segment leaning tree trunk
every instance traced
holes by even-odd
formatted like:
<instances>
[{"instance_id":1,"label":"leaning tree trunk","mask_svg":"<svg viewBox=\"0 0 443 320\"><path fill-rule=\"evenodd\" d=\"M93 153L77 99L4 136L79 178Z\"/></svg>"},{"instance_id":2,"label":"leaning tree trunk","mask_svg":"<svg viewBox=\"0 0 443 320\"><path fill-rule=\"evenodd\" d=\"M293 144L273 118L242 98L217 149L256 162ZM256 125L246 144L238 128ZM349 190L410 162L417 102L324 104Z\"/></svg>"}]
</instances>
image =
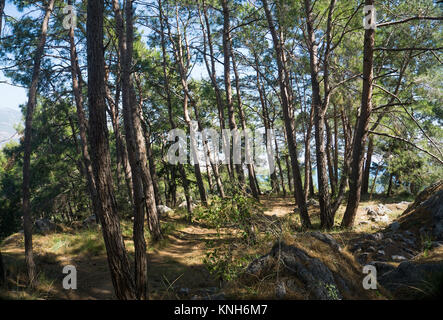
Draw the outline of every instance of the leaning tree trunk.
<instances>
[{"instance_id":1,"label":"leaning tree trunk","mask_svg":"<svg viewBox=\"0 0 443 320\"><path fill-rule=\"evenodd\" d=\"M31 143L32 127L33 115L36 104L38 84L39 80L40 67L46 41L49 20L51 12L52 12L55 0L50 0L45 12L38 44L34 56L34 62L31 83L28 95L28 99L26 111L24 146L23 171L23 217L25 248L25 257L30 285L34 287L35 275L36 277L35 265L33 257L32 234L32 222L30 202L30 169Z\"/></svg>"},{"instance_id":2,"label":"leaning tree trunk","mask_svg":"<svg viewBox=\"0 0 443 320\"><path fill-rule=\"evenodd\" d=\"M347 205L345 213L342 222L342 227L352 227L354 223L355 218L360 200L362 181L362 169L364 157L364 151L367 138L369 121L372 109L372 92L373 70L373 57L375 33L375 29L366 29L364 36L363 69L363 88L362 92L360 116L359 116L354 137L352 155L350 186ZM365 5L373 5L374 0L365 0Z\"/></svg>"},{"instance_id":3,"label":"leaning tree trunk","mask_svg":"<svg viewBox=\"0 0 443 320\"><path fill-rule=\"evenodd\" d=\"M118 299L135 299L133 280L127 255L121 231L114 193L112 176L110 164L110 155L106 111L104 82L105 76L104 66L103 23L104 0L96 1L88 1L87 8L87 44L89 123L90 124L89 139L91 150L91 157L97 189L97 197L93 197L98 203L98 211L94 213L99 217L102 227L103 236L107 252L108 262L115 293Z\"/></svg>"}]
</instances>

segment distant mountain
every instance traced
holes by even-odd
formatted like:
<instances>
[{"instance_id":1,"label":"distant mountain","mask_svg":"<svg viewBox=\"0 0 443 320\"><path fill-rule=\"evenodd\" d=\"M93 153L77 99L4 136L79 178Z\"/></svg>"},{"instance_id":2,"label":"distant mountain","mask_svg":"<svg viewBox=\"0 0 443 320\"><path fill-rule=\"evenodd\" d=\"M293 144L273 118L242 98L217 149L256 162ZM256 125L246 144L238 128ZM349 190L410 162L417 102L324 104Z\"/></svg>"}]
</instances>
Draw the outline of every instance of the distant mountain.
<instances>
[{"instance_id":1,"label":"distant mountain","mask_svg":"<svg viewBox=\"0 0 443 320\"><path fill-rule=\"evenodd\" d=\"M6 143L12 140L18 140L18 136L16 135L16 131L14 128L14 126L22 122L21 117L22 116L20 110L18 110L6 107L1 107L0 110L0 147Z\"/></svg>"}]
</instances>

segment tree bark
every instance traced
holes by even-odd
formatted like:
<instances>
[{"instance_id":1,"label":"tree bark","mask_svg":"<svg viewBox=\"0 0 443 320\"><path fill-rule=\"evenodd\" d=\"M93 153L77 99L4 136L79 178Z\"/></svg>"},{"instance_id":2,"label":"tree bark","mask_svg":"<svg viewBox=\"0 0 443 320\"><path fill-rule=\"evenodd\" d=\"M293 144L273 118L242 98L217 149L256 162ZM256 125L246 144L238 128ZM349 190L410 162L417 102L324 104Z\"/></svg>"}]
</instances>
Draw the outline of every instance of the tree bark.
<instances>
[{"instance_id":1,"label":"tree bark","mask_svg":"<svg viewBox=\"0 0 443 320\"><path fill-rule=\"evenodd\" d=\"M327 38L324 61L324 74L325 98L322 102L320 95L320 84L318 78L319 71L318 62L318 48L315 37L314 23L314 19L310 0L304 0L307 20L307 42L310 58L310 66L312 93L312 107L314 110L315 136L317 167L318 190L320 209L321 227L329 229L334 225L334 219L330 207L330 200L328 183L327 164L327 153L325 149L325 143L324 139L325 133L325 117L329 102L328 71L328 64L330 40L330 33L332 16L332 12L335 4L335 0L331 0L328 15L328 23Z\"/></svg>"},{"instance_id":2,"label":"tree bark","mask_svg":"<svg viewBox=\"0 0 443 320\"><path fill-rule=\"evenodd\" d=\"M368 194L369 184L370 169L372 158L373 151L374 147L373 145L374 141L373 140L373 136L370 136L369 139L366 155L366 159L365 164L363 176L362 187L362 192L361 190L362 195L364 195Z\"/></svg>"},{"instance_id":3,"label":"tree bark","mask_svg":"<svg viewBox=\"0 0 443 320\"><path fill-rule=\"evenodd\" d=\"M33 115L35 107L36 107L40 68L47 36L48 25L50 17L54 4L55 0L50 0L46 8L38 43L34 56L34 61L33 66L32 77L28 95L28 99L26 113L24 142L23 173L23 183L22 187L23 191L23 220L24 230L25 252L25 257L27 268L29 282L32 288L34 286L36 273L33 255L32 234L32 228L31 205L30 200L31 196L30 191L30 159L32 146L31 143Z\"/></svg>"},{"instance_id":4,"label":"tree bark","mask_svg":"<svg viewBox=\"0 0 443 320\"><path fill-rule=\"evenodd\" d=\"M0 0L0 39L2 35L2 26L4 11L5 4L5 0Z\"/></svg>"},{"instance_id":5,"label":"tree bark","mask_svg":"<svg viewBox=\"0 0 443 320\"><path fill-rule=\"evenodd\" d=\"M113 188L113 184L110 163L110 154L108 140L108 134L106 114L104 79L105 79L103 37L103 22L104 0L88 1L87 8L87 45L88 81L89 124L90 124L89 140L91 148L91 157L98 196L93 200L98 202L97 206L98 210L95 214L99 217L102 227L103 236L107 252L108 262L115 293L118 299L135 299L133 280L131 275L129 263L121 231Z\"/></svg>"},{"instance_id":6,"label":"tree bark","mask_svg":"<svg viewBox=\"0 0 443 320\"><path fill-rule=\"evenodd\" d=\"M362 180L362 169L364 157L364 148L368 134L368 129L369 121L372 109L372 92L373 70L373 57L375 30L373 29L366 29L364 36L363 67L363 85L360 114L355 131L353 145L351 170L349 195L346 210L342 222L342 227L352 227L354 223L355 218L360 200ZM374 0L365 0L365 5L373 5Z\"/></svg>"},{"instance_id":7,"label":"tree bark","mask_svg":"<svg viewBox=\"0 0 443 320\"><path fill-rule=\"evenodd\" d=\"M230 47L232 54L232 62L235 80L236 91L237 97L237 102L238 112L240 119L240 121L243 132L246 132L247 128L245 114L244 115L243 105L241 97L240 84L240 79L237 67L235 54L233 53L232 46L232 41L230 41ZM254 169L252 163L247 163L248 175L249 181L249 185L251 189L252 194L255 199L259 200L259 193L256 185L254 181ZM253 150L248 150L249 153ZM243 171L240 172L243 173Z\"/></svg>"},{"instance_id":8,"label":"tree bark","mask_svg":"<svg viewBox=\"0 0 443 320\"><path fill-rule=\"evenodd\" d=\"M169 79L167 71L167 57L166 46L165 31L164 19L165 19L162 6L162 1L158 0L159 12L160 30L160 34L162 53L162 67L165 85L167 108L168 106L168 119L172 130L177 127L173 118L172 108L171 91L170 93ZM192 207L190 197L189 184L182 164L180 162L177 164L179 173L181 177L187 205L188 216L190 217L192 212ZM172 166L171 171L171 177L170 192L172 199L172 203L174 207L177 201L176 197L176 193L177 187L175 179L176 175L176 168ZM167 25L169 31L169 25L166 20Z\"/></svg>"},{"instance_id":9,"label":"tree bark","mask_svg":"<svg viewBox=\"0 0 443 320\"><path fill-rule=\"evenodd\" d=\"M231 50L230 20L230 10L228 0L221 0L222 9L223 13L223 45L224 67L224 77L226 97L226 104L228 115L228 119L229 127L232 133L237 130L237 126L235 118L234 106L233 102L232 93L232 88L230 70L230 65L232 53ZM240 187L243 188L244 184L244 176L241 164L233 164L233 152L230 152L230 161L231 167L234 167L238 178ZM231 178L234 178L233 174Z\"/></svg>"},{"instance_id":10,"label":"tree bark","mask_svg":"<svg viewBox=\"0 0 443 320\"><path fill-rule=\"evenodd\" d=\"M70 55L72 86L76 105L76 110L79 129L80 143L80 147L83 160L83 168L85 176L87 180L87 185L93 207L94 212L98 212L97 202L92 199L97 197L96 185L88 148L87 135L88 125L83 106L83 99L81 86L82 82L81 75L75 43L74 30L74 26L71 25L69 32ZM96 217L96 222L99 223L98 216ZM72 0L67 3L72 5ZM76 137L74 141L77 141Z\"/></svg>"},{"instance_id":11,"label":"tree bark","mask_svg":"<svg viewBox=\"0 0 443 320\"><path fill-rule=\"evenodd\" d=\"M201 25L203 36L203 57L207 71L214 89L215 94L216 98L216 102L218 111L218 117L221 131L225 129L226 127L225 123L224 106L220 88L217 82L216 64L212 39L212 35L207 10L208 8L205 3L205 0L202 1L203 9L203 18L200 11L199 12ZM232 178L232 170L229 161L227 165L228 176ZM209 50L210 62L208 61L207 56L207 47ZM228 141L225 141L225 144L228 145Z\"/></svg>"},{"instance_id":12,"label":"tree bark","mask_svg":"<svg viewBox=\"0 0 443 320\"><path fill-rule=\"evenodd\" d=\"M307 209L306 203L303 192L303 188L297 156L296 143L294 132L292 114L292 99L290 93L289 79L286 67L286 59L283 48L283 44L278 36L268 4L267 0L263 0L263 4L269 28L272 36L274 47L278 68L278 80L280 87L280 92L285 125L287 136L289 152L291 159L295 188L295 196L297 204L300 210L300 219L303 227L310 228L311 224Z\"/></svg>"}]
</instances>

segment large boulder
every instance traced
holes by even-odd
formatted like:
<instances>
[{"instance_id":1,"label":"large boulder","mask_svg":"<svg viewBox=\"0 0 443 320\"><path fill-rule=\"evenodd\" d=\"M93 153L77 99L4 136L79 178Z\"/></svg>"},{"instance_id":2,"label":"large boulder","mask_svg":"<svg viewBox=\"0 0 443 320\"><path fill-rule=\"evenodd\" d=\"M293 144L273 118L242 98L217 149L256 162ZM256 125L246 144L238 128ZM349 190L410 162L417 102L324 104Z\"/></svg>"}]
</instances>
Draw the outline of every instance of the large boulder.
<instances>
[{"instance_id":1,"label":"large boulder","mask_svg":"<svg viewBox=\"0 0 443 320\"><path fill-rule=\"evenodd\" d=\"M385 273L378 277L378 281L383 287L387 289L397 298L411 298L428 293L430 286L435 285L436 281L441 281L443 274L443 261L437 261L422 263L418 263L411 261L404 261L399 264L397 268Z\"/></svg>"},{"instance_id":2,"label":"large boulder","mask_svg":"<svg viewBox=\"0 0 443 320\"><path fill-rule=\"evenodd\" d=\"M417 197L415 201L411 204L398 220L402 229L405 230L415 231L415 233L430 233L435 240L443 240L443 180L441 180L422 191Z\"/></svg>"},{"instance_id":3,"label":"large boulder","mask_svg":"<svg viewBox=\"0 0 443 320\"><path fill-rule=\"evenodd\" d=\"M168 214L173 212L174 211L170 208L164 205L158 205L157 207L157 211L159 215L159 216L163 217L168 216Z\"/></svg>"},{"instance_id":4,"label":"large boulder","mask_svg":"<svg viewBox=\"0 0 443 320\"><path fill-rule=\"evenodd\" d=\"M42 218L44 219L37 219L34 223L34 228L35 232L45 234L55 230L56 229L56 225L48 219L46 218Z\"/></svg>"}]
</instances>

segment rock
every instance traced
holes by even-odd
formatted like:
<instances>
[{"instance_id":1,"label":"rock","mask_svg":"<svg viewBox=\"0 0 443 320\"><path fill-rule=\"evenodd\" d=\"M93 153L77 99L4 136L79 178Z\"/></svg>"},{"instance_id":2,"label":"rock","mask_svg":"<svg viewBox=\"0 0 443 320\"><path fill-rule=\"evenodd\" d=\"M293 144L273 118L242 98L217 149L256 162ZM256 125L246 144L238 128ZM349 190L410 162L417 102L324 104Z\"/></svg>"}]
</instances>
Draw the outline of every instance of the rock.
<instances>
[{"instance_id":1,"label":"rock","mask_svg":"<svg viewBox=\"0 0 443 320\"><path fill-rule=\"evenodd\" d=\"M197 291L202 292L200 293L205 294L209 295L217 293L218 290L219 292L219 288L215 287L210 287L206 288L202 288Z\"/></svg>"},{"instance_id":2,"label":"rock","mask_svg":"<svg viewBox=\"0 0 443 320\"><path fill-rule=\"evenodd\" d=\"M384 256L385 255L385 251L383 250L379 250L378 249L377 254L380 255Z\"/></svg>"},{"instance_id":3,"label":"rock","mask_svg":"<svg viewBox=\"0 0 443 320\"><path fill-rule=\"evenodd\" d=\"M331 235L323 233L316 231L308 233L311 235L311 236L329 245L335 249L337 250L341 250L342 249L340 245L337 242Z\"/></svg>"},{"instance_id":4,"label":"rock","mask_svg":"<svg viewBox=\"0 0 443 320\"><path fill-rule=\"evenodd\" d=\"M395 269L395 266L392 265L388 263L379 261L372 261L368 264L374 265L376 268L377 272L377 276L380 276Z\"/></svg>"},{"instance_id":5,"label":"rock","mask_svg":"<svg viewBox=\"0 0 443 320\"><path fill-rule=\"evenodd\" d=\"M399 230L400 226L400 223L396 221L392 223L391 224L389 227L391 230L395 232L395 231Z\"/></svg>"},{"instance_id":6,"label":"rock","mask_svg":"<svg viewBox=\"0 0 443 320\"><path fill-rule=\"evenodd\" d=\"M312 198L307 201L307 205L311 205L317 207L319 206L319 202L316 200Z\"/></svg>"},{"instance_id":7,"label":"rock","mask_svg":"<svg viewBox=\"0 0 443 320\"><path fill-rule=\"evenodd\" d=\"M262 273L266 272L271 266L273 262L272 256L268 254L261 257L255 259L250 263L246 269L245 273L251 275L255 276L259 276Z\"/></svg>"},{"instance_id":8,"label":"rock","mask_svg":"<svg viewBox=\"0 0 443 320\"><path fill-rule=\"evenodd\" d=\"M383 234L379 232L377 233L376 233L372 236L374 236L374 240L375 240L379 241L383 239Z\"/></svg>"},{"instance_id":9,"label":"rock","mask_svg":"<svg viewBox=\"0 0 443 320\"><path fill-rule=\"evenodd\" d=\"M349 251L354 252L358 251L360 249L361 251L361 243L357 243L353 245L349 250Z\"/></svg>"},{"instance_id":10,"label":"rock","mask_svg":"<svg viewBox=\"0 0 443 320\"><path fill-rule=\"evenodd\" d=\"M276 297L280 299L284 298L286 295L286 287L284 282L280 281L276 286L275 293L276 293Z\"/></svg>"},{"instance_id":11,"label":"rock","mask_svg":"<svg viewBox=\"0 0 443 320\"><path fill-rule=\"evenodd\" d=\"M415 237L413 233L408 230L404 231L404 233L406 236L414 238Z\"/></svg>"},{"instance_id":12,"label":"rock","mask_svg":"<svg viewBox=\"0 0 443 320\"><path fill-rule=\"evenodd\" d=\"M82 221L82 226L85 228L91 227L97 225L96 222L96 216L94 215L92 215L88 217Z\"/></svg>"},{"instance_id":13,"label":"rock","mask_svg":"<svg viewBox=\"0 0 443 320\"><path fill-rule=\"evenodd\" d=\"M185 201L181 202L178 206L178 208L182 208L186 209L187 207L187 203L188 202ZM195 208L195 204L191 202L191 209L194 209Z\"/></svg>"},{"instance_id":14,"label":"rock","mask_svg":"<svg viewBox=\"0 0 443 320\"><path fill-rule=\"evenodd\" d=\"M396 298L419 294L423 292L423 288L426 291L431 283L437 278L443 275L443 261L420 263L416 263L409 261L405 261L400 263L398 267L391 271L384 274L378 278L378 282L396 296ZM420 289L411 289L415 287Z\"/></svg>"},{"instance_id":15,"label":"rock","mask_svg":"<svg viewBox=\"0 0 443 320\"><path fill-rule=\"evenodd\" d=\"M431 244L431 249L440 248L438 247L443 247L443 242L441 241L433 241Z\"/></svg>"},{"instance_id":16,"label":"rock","mask_svg":"<svg viewBox=\"0 0 443 320\"><path fill-rule=\"evenodd\" d=\"M369 247L365 250L370 253L372 253L376 251L376 249L372 246Z\"/></svg>"},{"instance_id":17,"label":"rock","mask_svg":"<svg viewBox=\"0 0 443 320\"><path fill-rule=\"evenodd\" d=\"M410 255L413 256L415 255L414 251L410 250L412 249L406 248L401 249Z\"/></svg>"},{"instance_id":18,"label":"rock","mask_svg":"<svg viewBox=\"0 0 443 320\"><path fill-rule=\"evenodd\" d=\"M357 259L360 264L366 264L369 256L369 253L363 253L358 255Z\"/></svg>"},{"instance_id":19,"label":"rock","mask_svg":"<svg viewBox=\"0 0 443 320\"><path fill-rule=\"evenodd\" d=\"M190 291L189 288L180 288L178 291L179 294L184 295L188 295Z\"/></svg>"},{"instance_id":20,"label":"rock","mask_svg":"<svg viewBox=\"0 0 443 320\"><path fill-rule=\"evenodd\" d=\"M157 211L160 216L166 216L171 212L172 212L174 211L170 208L164 205L158 205L157 207Z\"/></svg>"},{"instance_id":21,"label":"rock","mask_svg":"<svg viewBox=\"0 0 443 320\"><path fill-rule=\"evenodd\" d=\"M322 261L317 258L309 256L305 251L297 247L289 245L282 242L274 245L269 254L253 261L247 268L247 270L257 272L260 266L268 266L274 263L280 262L283 267L283 271L291 276L296 278L304 285L306 290L312 299L326 300L341 299L341 295L337 288L333 273Z\"/></svg>"},{"instance_id":22,"label":"rock","mask_svg":"<svg viewBox=\"0 0 443 320\"><path fill-rule=\"evenodd\" d=\"M224 293L222 292L220 293L214 294L210 296L209 296L207 300L226 300L226 297ZM205 298L204 300L206 300Z\"/></svg>"},{"instance_id":23,"label":"rock","mask_svg":"<svg viewBox=\"0 0 443 320\"><path fill-rule=\"evenodd\" d=\"M37 233L41 233L45 234L55 230L56 229L56 225L48 219L44 218L42 219L37 219L34 223L34 229Z\"/></svg>"},{"instance_id":24,"label":"rock","mask_svg":"<svg viewBox=\"0 0 443 320\"><path fill-rule=\"evenodd\" d=\"M383 216L387 214L392 212L392 210L391 210L384 205L383 204L379 204L375 206L370 206L365 208L364 210L366 210L366 214L370 216Z\"/></svg>"},{"instance_id":25,"label":"rock","mask_svg":"<svg viewBox=\"0 0 443 320\"><path fill-rule=\"evenodd\" d=\"M404 256L398 255L392 255L392 260L397 261L403 261L407 260Z\"/></svg>"}]
</instances>

